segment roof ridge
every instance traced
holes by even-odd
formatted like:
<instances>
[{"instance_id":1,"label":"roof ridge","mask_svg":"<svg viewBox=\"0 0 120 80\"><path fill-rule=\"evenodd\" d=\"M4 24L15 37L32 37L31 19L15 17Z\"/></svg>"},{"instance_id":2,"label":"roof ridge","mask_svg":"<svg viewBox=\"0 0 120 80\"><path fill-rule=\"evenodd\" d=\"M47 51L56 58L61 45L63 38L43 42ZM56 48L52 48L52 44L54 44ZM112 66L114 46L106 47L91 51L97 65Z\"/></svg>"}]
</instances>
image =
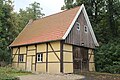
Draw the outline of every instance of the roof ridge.
<instances>
[{"instance_id":1,"label":"roof ridge","mask_svg":"<svg viewBox=\"0 0 120 80\"><path fill-rule=\"evenodd\" d=\"M76 7L64 10L60 12L54 13L49 15L35 20L35 21L46 18L59 14L63 13L64 12L72 10L81 6L76 6Z\"/></svg>"}]
</instances>

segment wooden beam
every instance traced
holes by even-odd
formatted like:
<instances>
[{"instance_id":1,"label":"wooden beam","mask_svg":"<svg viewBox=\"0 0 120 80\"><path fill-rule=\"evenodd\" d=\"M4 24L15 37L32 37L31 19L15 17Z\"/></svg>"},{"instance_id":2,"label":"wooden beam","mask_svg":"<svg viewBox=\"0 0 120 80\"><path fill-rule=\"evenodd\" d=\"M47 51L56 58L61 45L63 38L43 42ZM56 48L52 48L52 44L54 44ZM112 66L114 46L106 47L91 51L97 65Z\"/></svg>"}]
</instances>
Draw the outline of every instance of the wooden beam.
<instances>
[{"instance_id":1,"label":"wooden beam","mask_svg":"<svg viewBox=\"0 0 120 80\"><path fill-rule=\"evenodd\" d=\"M36 72L36 68L37 58L37 45L35 45L35 70Z\"/></svg>"},{"instance_id":2,"label":"wooden beam","mask_svg":"<svg viewBox=\"0 0 120 80\"><path fill-rule=\"evenodd\" d=\"M14 59L16 54L19 49L18 47L14 55L14 57L12 58L12 62L13 60ZM13 47L12 49L12 56L13 54Z\"/></svg>"},{"instance_id":3,"label":"wooden beam","mask_svg":"<svg viewBox=\"0 0 120 80\"><path fill-rule=\"evenodd\" d=\"M26 61L25 66L25 70L27 70L27 56L28 50L28 46L26 46Z\"/></svg>"},{"instance_id":4,"label":"wooden beam","mask_svg":"<svg viewBox=\"0 0 120 80\"><path fill-rule=\"evenodd\" d=\"M48 43L50 46L52 50L60 62L60 59L54 50L51 44L49 43Z\"/></svg>"},{"instance_id":5,"label":"wooden beam","mask_svg":"<svg viewBox=\"0 0 120 80\"><path fill-rule=\"evenodd\" d=\"M10 48L11 54L11 60L10 64L12 67L13 58L12 60L13 52L13 48Z\"/></svg>"},{"instance_id":6,"label":"wooden beam","mask_svg":"<svg viewBox=\"0 0 120 80\"><path fill-rule=\"evenodd\" d=\"M74 60L74 45L72 45L72 52L73 64L73 73L75 73L74 68L74 63L75 65Z\"/></svg>"},{"instance_id":7,"label":"wooden beam","mask_svg":"<svg viewBox=\"0 0 120 80\"><path fill-rule=\"evenodd\" d=\"M33 63L32 65L33 61L33 56L31 56L31 71L33 71Z\"/></svg>"},{"instance_id":8,"label":"wooden beam","mask_svg":"<svg viewBox=\"0 0 120 80\"><path fill-rule=\"evenodd\" d=\"M48 72L48 43L46 43L46 72Z\"/></svg>"},{"instance_id":9,"label":"wooden beam","mask_svg":"<svg viewBox=\"0 0 120 80\"><path fill-rule=\"evenodd\" d=\"M90 55L89 59L87 60L90 61L92 54L92 50L90 54L88 52L88 57Z\"/></svg>"},{"instance_id":10,"label":"wooden beam","mask_svg":"<svg viewBox=\"0 0 120 80\"><path fill-rule=\"evenodd\" d=\"M63 41L60 41L60 72L63 73Z\"/></svg>"},{"instance_id":11,"label":"wooden beam","mask_svg":"<svg viewBox=\"0 0 120 80\"><path fill-rule=\"evenodd\" d=\"M90 54L88 53L88 71L91 71L89 69L90 65L89 65L91 57L93 55L95 55L91 53L94 51L92 50ZM90 58L89 56L90 55Z\"/></svg>"},{"instance_id":12,"label":"wooden beam","mask_svg":"<svg viewBox=\"0 0 120 80\"><path fill-rule=\"evenodd\" d=\"M18 52L18 62L17 67L19 67L19 57L20 51L20 47L18 47L19 51Z\"/></svg>"},{"instance_id":13,"label":"wooden beam","mask_svg":"<svg viewBox=\"0 0 120 80\"><path fill-rule=\"evenodd\" d=\"M87 71L89 71L89 58L88 60L89 56L88 50L90 49L87 49Z\"/></svg>"}]
</instances>

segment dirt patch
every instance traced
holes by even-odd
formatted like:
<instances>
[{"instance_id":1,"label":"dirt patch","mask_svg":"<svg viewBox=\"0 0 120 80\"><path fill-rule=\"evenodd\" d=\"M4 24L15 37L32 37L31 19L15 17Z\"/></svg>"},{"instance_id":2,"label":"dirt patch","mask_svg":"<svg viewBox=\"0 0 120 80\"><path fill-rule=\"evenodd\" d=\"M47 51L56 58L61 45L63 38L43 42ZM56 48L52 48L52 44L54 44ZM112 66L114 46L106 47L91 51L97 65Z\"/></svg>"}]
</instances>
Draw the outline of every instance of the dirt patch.
<instances>
[{"instance_id":1,"label":"dirt patch","mask_svg":"<svg viewBox=\"0 0 120 80\"><path fill-rule=\"evenodd\" d=\"M82 80L120 80L120 74L114 74L106 73L92 72L82 72L84 73L80 73L80 75L84 75L86 77Z\"/></svg>"},{"instance_id":2,"label":"dirt patch","mask_svg":"<svg viewBox=\"0 0 120 80\"><path fill-rule=\"evenodd\" d=\"M20 78L19 76L20 80L81 80L85 77L84 76L73 74L53 74L44 73L40 74L36 74L32 75L20 76Z\"/></svg>"}]
</instances>

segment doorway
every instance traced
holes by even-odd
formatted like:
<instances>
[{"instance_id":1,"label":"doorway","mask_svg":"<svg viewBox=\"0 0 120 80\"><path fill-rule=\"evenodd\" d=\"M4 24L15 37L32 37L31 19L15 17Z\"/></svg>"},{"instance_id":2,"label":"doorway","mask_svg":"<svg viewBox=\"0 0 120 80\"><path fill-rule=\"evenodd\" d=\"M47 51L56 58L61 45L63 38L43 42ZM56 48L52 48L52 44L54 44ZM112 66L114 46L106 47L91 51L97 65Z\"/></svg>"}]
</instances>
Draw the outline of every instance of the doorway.
<instances>
[{"instance_id":1,"label":"doorway","mask_svg":"<svg viewBox=\"0 0 120 80\"><path fill-rule=\"evenodd\" d=\"M79 72L88 71L89 69L88 54L88 49L83 47L73 46L73 66L75 74L77 72Z\"/></svg>"},{"instance_id":2,"label":"doorway","mask_svg":"<svg viewBox=\"0 0 120 80\"><path fill-rule=\"evenodd\" d=\"M31 56L27 56L27 71L31 71L32 69L32 57Z\"/></svg>"}]
</instances>

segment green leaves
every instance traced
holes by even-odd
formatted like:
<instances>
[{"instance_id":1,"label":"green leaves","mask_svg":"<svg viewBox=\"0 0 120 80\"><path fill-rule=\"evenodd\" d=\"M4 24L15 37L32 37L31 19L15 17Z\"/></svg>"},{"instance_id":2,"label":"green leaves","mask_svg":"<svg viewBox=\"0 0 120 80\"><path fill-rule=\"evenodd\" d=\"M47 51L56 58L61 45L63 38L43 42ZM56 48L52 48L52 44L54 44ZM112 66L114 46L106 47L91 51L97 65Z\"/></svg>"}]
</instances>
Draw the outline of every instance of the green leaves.
<instances>
[{"instance_id":1,"label":"green leaves","mask_svg":"<svg viewBox=\"0 0 120 80\"><path fill-rule=\"evenodd\" d=\"M112 40L111 38L111 40L108 44L104 44L98 48L95 54L95 59L96 67L97 71L103 72L116 73L120 73L120 43L119 45L120 41L120 38L116 38ZM100 54L101 53L103 54Z\"/></svg>"},{"instance_id":2,"label":"green leaves","mask_svg":"<svg viewBox=\"0 0 120 80\"><path fill-rule=\"evenodd\" d=\"M28 8L27 6L26 9L26 10L21 9L20 8L19 13L15 13L15 17L17 22L16 21L17 24L16 25L18 28L18 32L22 32L21 31L29 21L30 19L34 19L32 20L37 19L38 19L44 16L45 15L41 12L42 10L41 6L40 8L40 3L34 2L35 3L31 3Z\"/></svg>"},{"instance_id":3,"label":"green leaves","mask_svg":"<svg viewBox=\"0 0 120 80\"><path fill-rule=\"evenodd\" d=\"M21 31L23 29L30 19L36 19L40 18L45 14L41 13L42 8L40 7L40 3L35 2L29 5L30 6L25 9L27 10L20 9L19 13L14 12L13 9L12 1L10 0L0 0L0 61L4 61L8 63L12 60L9 59L11 59L11 55L10 50L8 47L10 44Z\"/></svg>"}]
</instances>

